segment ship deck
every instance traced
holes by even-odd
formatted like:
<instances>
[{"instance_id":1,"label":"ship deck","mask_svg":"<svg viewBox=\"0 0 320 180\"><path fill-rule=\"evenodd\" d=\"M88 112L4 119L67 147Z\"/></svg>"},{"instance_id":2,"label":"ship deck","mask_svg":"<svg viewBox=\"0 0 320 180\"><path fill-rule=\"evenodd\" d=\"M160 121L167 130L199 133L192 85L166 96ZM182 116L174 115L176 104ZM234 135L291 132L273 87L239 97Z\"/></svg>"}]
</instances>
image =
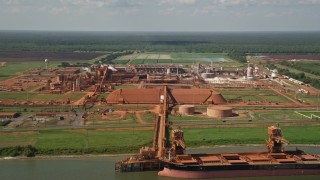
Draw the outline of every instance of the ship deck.
<instances>
[{"instance_id":1,"label":"ship deck","mask_svg":"<svg viewBox=\"0 0 320 180\"><path fill-rule=\"evenodd\" d=\"M245 165L264 165L289 164L320 164L320 155L315 155L307 154L302 151L290 151L292 152L278 153L259 153L255 152L249 153L235 153L213 154L187 154L177 155L174 160L171 164L182 166L222 166Z\"/></svg>"}]
</instances>

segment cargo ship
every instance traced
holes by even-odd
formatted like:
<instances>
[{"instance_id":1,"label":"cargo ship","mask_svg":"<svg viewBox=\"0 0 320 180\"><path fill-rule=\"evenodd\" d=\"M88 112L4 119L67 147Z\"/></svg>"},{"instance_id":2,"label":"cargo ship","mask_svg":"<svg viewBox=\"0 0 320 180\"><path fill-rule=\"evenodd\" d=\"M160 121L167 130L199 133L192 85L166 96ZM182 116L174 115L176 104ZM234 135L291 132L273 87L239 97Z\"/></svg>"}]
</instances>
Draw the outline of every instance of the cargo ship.
<instances>
[{"instance_id":1,"label":"cargo ship","mask_svg":"<svg viewBox=\"0 0 320 180\"><path fill-rule=\"evenodd\" d=\"M281 128L277 126L270 126L268 129L267 152L230 153L214 154L188 154L180 153L170 157L163 159L164 169L159 172L158 175L163 176L179 178L219 178L242 177L273 176L313 175L320 175L320 156L306 153L301 150L297 149L294 151L284 151L283 144L289 143L282 136ZM173 141L183 141L183 131L174 131L172 135ZM179 143L173 143L174 146L179 146Z\"/></svg>"},{"instance_id":2,"label":"cargo ship","mask_svg":"<svg viewBox=\"0 0 320 180\"><path fill-rule=\"evenodd\" d=\"M164 85L164 93L160 98L163 105L155 122L155 129L152 147L142 147L137 155L128 158L117 163L115 167L116 171L124 172L145 171L159 171L157 175L162 176L180 178L218 178L241 177L274 176L313 175L320 175L320 155L309 154L301 150L297 149L293 151L284 151L284 145L290 143L283 138L281 128L277 125L268 126L268 138L266 141L266 152L231 153L211 154L185 154L186 147L184 139L184 132L179 128L172 130L170 143L170 124L167 117L169 106L168 93L170 97L170 90Z\"/></svg>"}]
</instances>

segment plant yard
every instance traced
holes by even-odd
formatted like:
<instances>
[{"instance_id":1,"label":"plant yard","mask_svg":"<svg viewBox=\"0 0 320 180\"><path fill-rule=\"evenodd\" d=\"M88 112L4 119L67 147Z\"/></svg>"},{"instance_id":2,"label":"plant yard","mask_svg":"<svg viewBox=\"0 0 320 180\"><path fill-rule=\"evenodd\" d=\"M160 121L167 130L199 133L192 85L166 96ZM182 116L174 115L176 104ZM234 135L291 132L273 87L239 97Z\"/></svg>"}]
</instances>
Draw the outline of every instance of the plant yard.
<instances>
[{"instance_id":1,"label":"plant yard","mask_svg":"<svg viewBox=\"0 0 320 180\"><path fill-rule=\"evenodd\" d=\"M136 53L134 54L133 54L122 56L113 61L114 63L119 64L126 64L124 63L133 64L166 64L170 63L171 64L183 64L202 63L207 64L212 62L215 63L221 64L221 63L225 64L229 64L234 63L232 64L236 65L236 63L229 59L225 53Z\"/></svg>"}]
</instances>

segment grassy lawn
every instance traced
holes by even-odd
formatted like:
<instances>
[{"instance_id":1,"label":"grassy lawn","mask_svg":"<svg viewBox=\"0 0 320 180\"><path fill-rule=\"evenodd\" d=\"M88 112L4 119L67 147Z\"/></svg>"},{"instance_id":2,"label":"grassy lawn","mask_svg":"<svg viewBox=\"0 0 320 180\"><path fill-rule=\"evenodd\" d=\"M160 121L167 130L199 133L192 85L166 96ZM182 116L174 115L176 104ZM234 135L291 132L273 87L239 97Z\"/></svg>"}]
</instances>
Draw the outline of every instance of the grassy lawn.
<instances>
[{"instance_id":1,"label":"grassy lawn","mask_svg":"<svg viewBox=\"0 0 320 180\"><path fill-rule=\"evenodd\" d=\"M4 147L20 145L32 145L38 148L50 149L65 148L74 148L78 149L87 148L106 148L121 149L118 153L128 152L129 147L137 148L146 145L151 145L153 135L153 131L147 130L113 130L73 129L69 130L48 130L34 131L30 133L19 132L1 133L0 140L0 147ZM264 144L267 137L267 127L249 127L247 128L216 128L200 129L196 128L188 129L183 129L185 133L185 138L187 146L208 146L234 144ZM304 126L302 127L282 127L284 136L292 144L320 144L320 127L316 126ZM132 151L139 151L137 149Z\"/></svg>"},{"instance_id":2,"label":"grassy lawn","mask_svg":"<svg viewBox=\"0 0 320 180\"><path fill-rule=\"evenodd\" d=\"M172 60L172 63L181 64L192 64L196 61L188 59L187 59L176 59ZM210 62L202 61L197 61L197 62L205 64L208 64Z\"/></svg>"},{"instance_id":3,"label":"grassy lawn","mask_svg":"<svg viewBox=\"0 0 320 180\"><path fill-rule=\"evenodd\" d=\"M134 59L136 60L132 60L131 63L132 64L144 64L144 59Z\"/></svg>"},{"instance_id":4,"label":"grassy lawn","mask_svg":"<svg viewBox=\"0 0 320 180\"><path fill-rule=\"evenodd\" d=\"M121 86L117 86L113 87L117 90L118 89L136 89L137 87L138 86L126 85L119 85Z\"/></svg>"},{"instance_id":5,"label":"grassy lawn","mask_svg":"<svg viewBox=\"0 0 320 180\"><path fill-rule=\"evenodd\" d=\"M287 69L291 72L296 73L305 73L305 75L311 78L319 78L319 76L309 73L298 70L290 67L278 64L275 64L276 66L283 69ZM317 68L319 66L318 64Z\"/></svg>"},{"instance_id":6,"label":"grassy lawn","mask_svg":"<svg viewBox=\"0 0 320 180\"><path fill-rule=\"evenodd\" d=\"M24 135L23 133L19 134L9 133L1 134L0 141L0 147L5 147L19 145L32 145L38 148L56 149L57 148L90 148L109 147L113 147L138 146L136 145L142 146L151 142L152 135L152 131L138 131L133 129L132 131L108 131L84 130L48 130L38 131L33 134Z\"/></svg>"},{"instance_id":7,"label":"grassy lawn","mask_svg":"<svg viewBox=\"0 0 320 180\"><path fill-rule=\"evenodd\" d=\"M138 123L135 115L131 113L127 113L123 120L110 120L102 119L102 116L99 114L92 114L87 118L86 125L108 125L108 127L117 127L122 126L120 127L130 126L139 125L139 123ZM115 117L118 115L114 115L113 117ZM109 114L108 116L110 116ZM112 115L111 117L112 119Z\"/></svg>"},{"instance_id":8,"label":"grassy lawn","mask_svg":"<svg viewBox=\"0 0 320 180\"><path fill-rule=\"evenodd\" d=\"M44 101L48 101L62 99L70 98L72 100L78 100L84 96L86 94L84 93L80 93L62 94L40 94L36 93L18 92L1 92L0 95L0 100L22 100L33 100Z\"/></svg>"},{"instance_id":9,"label":"grassy lawn","mask_svg":"<svg viewBox=\"0 0 320 180\"><path fill-rule=\"evenodd\" d=\"M262 102L279 103L284 103L291 102L290 100L286 98L275 93L274 91L270 90L222 90L224 91L220 91L224 98L225 97L227 99L240 99L246 102L250 101L253 102Z\"/></svg>"},{"instance_id":10,"label":"grassy lawn","mask_svg":"<svg viewBox=\"0 0 320 180\"><path fill-rule=\"evenodd\" d=\"M97 61L100 61L110 55L111 54L104 54L106 55L102 55L93 59L88 61L88 62L93 63Z\"/></svg>"},{"instance_id":11,"label":"grassy lawn","mask_svg":"<svg viewBox=\"0 0 320 180\"><path fill-rule=\"evenodd\" d=\"M277 95L279 94L275 94L273 95L269 95L263 96L268 102L277 103L284 103L291 102L290 100L283 96Z\"/></svg>"},{"instance_id":12,"label":"grassy lawn","mask_svg":"<svg viewBox=\"0 0 320 180\"><path fill-rule=\"evenodd\" d=\"M131 64L146 64L169 63L189 65L190 65L194 63L209 64L210 64L212 59L214 64L217 67L225 67L225 69L231 70L239 67L243 65L229 58L228 57L226 53L175 53L155 52L151 52L149 53L145 53L128 55L122 56L113 61L113 63L118 64L125 64L129 62L129 60L131 60ZM223 59L225 61L220 61Z\"/></svg>"},{"instance_id":13,"label":"grassy lawn","mask_svg":"<svg viewBox=\"0 0 320 180\"><path fill-rule=\"evenodd\" d=\"M109 93L103 93L99 94L99 96L97 98L98 100L105 99L108 97Z\"/></svg>"},{"instance_id":14,"label":"grassy lawn","mask_svg":"<svg viewBox=\"0 0 320 180\"><path fill-rule=\"evenodd\" d=\"M319 69L320 63L318 62L296 62L297 65L305 69L308 69L314 72L316 72L320 73L320 67Z\"/></svg>"},{"instance_id":15,"label":"grassy lawn","mask_svg":"<svg viewBox=\"0 0 320 180\"><path fill-rule=\"evenodd\" d=\"M130 55L125 55L117 58L115 61L122 61L127 60L127 61L131 59L134 59L139 55L135 54L128 54Z\"/></svg>"},{"instance_id":16,"label":"grassy lawn","mask_svg":"<svg viewBox=\"0 0 320 180\"><path fill-rule=\"evenodd\" d=\"M315 116L320 117L320 112L305 112L299 111L298 113L302 114L309 117L310 118L312 117L310 116Z\"/></svg>"},{"instance_id":17,"label":"grassy lawn","mask_svg":"<svg viewBox=\"0 0 320 180\"><path fill-rule=\"evenodd\" d=\"M228 54L224 53L172 53L171 56L173 58L221 58L226 56Z\"/></svg>"},{"instance_id":18,"label":"grassy lawn","mask_svg":"<svg viewBox=\"0 0 320 180\"><path fill-rule=\"evenodd\" d=\"M73 101L81 99L85 94L86 93L72 93L68 94L36 94L36 96L30 100L39 100L48 101L52 100L63 99L70 98L70 100L74 100Z\"/></svg>"},{"instance_id":19,"label":"grassy lawn","mask_svg":"<svg viewBox=\"0 0 320 180\"><path fill-rule=\"evenodd\" d=\"M126 64L130 61L128 60L113 60L112 62L115 64Z\"/></svg>"},{"instance_id":20,"label":"grassy lawn","mask_svg":"<svg viewBox=\"0 0 320 180\"><path fill-rule=\"evenodd\" d=\"M262 111L256 110L258 111L254 111L253 114L258 120L268 120L281 121L285 120L298 121L302 121L306 119L306 118L303 117L294 112L294 110L270 110L264 111L266 110L260 110Z\"/></svg>"},{"instance_id":21,"label":"grassy lawn","mask_svg":"<svg viewBox=\"0 0 320 180\"><path fill-rule=\"evenodd\" d=\"M158 63L171 63L174 62L170 59L160 59L159 58Z\"/></svg>"},{"instance_id":22,"label":"grassy lawn","mask_svg":"<svg viewBox=\"0 0 320 180\"><path fill-rule=\"evenodd\" d=\"M169 115L169 120L176 121L191 120L206 120L213 119L208 117L194 116L179 116Z\"/></svg>"},{"instance_id":23,"label":"grassy lawn","mask_svg":"<svg viewBox=\"0 0 320 180\"><path fill-rule=\"evenodd\" d=\"M144 64L154 64L158 63L158 59L145 59L144 62Z\"/></svg>"},{"instance_id":24,"label":"grassy lawn","mask_svg":"<svg viewBox=\"0 0 320 180\"><path fill-rule=\"evenodd\" d=\"M153 113L149 112L149 113L142 114L141 117L144 121L150 123L154 122L155 118L155 113Z\"/></svg>"},{"instance_id":25,"label":"grassy lawn","mask_svg":"<svg viewBox=\"0 0 320 180\"><path fill-rule=\"evenodd\" d=\"M311 104L320 104L320 98L316 96L300 96L299 99L301 99L305 102Z\"/></svg>"},{"instance_id":26,"label":"grassy lawn","mask_svg":"<svg viewBox=\"0 0 320 180\"><path fill-rule=\"evenodd\" d=\"M264 144L267 137L267 127L257 127L251 128L221 128L199 129L184 129L185 134L185 138L187 146L210 146L214 145L237 144ZM304 127L282 127L283 133L285 139L289 140L291 144L320 144L320 127L308 126Z\"/></svg>"}]
</instances>

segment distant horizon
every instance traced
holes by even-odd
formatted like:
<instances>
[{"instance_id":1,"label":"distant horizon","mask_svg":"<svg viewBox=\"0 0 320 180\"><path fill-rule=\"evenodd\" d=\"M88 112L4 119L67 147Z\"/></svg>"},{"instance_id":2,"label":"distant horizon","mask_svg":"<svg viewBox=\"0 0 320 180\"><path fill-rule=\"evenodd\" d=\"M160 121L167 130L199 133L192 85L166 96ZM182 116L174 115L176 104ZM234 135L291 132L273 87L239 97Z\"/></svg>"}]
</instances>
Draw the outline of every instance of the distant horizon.
<instances>
[{"instance_id":1,"label":"distant horizon","mask_svg":"<svg viewBox=\"0 0 320 180\"><path fill-rule=\"evenodd\" d=\"M120 31L139 32L143 31L160 32L180 32L184 31L191 32L254 32L261 31L265 32L274 31L278 32L287 31L320 31L320 25L319 21L320 13L320 0L210 0L61 0L57 1L43 0L0 0L0 29L7 30L26 30L49 31Z\"/></svg>"},{"instance_id":2,"label":"distant horizon","mask_svg":"<svg viewBox=\"0 0 320 180\"><path fill-rule=\"evenodd\" d=\"M6 32L4 31L11 32L99 32L103 33L104 32L109 33L107 32L114 33L131 33L129 32L136 33L134 32L141 33L274 33L272 32L276 33L289 32L289 33L294 32L292 33L298 32L296 33L303 32L320 32L320 30L264 30L266 31L258 30L251 30L235 31L237 30L231 31L184 31L180 31L164 30L160 31L146 30L135 30L131 31L127 30L82 30L48 30L24 29L0 29L1 32Z\"/></svg>"}]
</instances>

